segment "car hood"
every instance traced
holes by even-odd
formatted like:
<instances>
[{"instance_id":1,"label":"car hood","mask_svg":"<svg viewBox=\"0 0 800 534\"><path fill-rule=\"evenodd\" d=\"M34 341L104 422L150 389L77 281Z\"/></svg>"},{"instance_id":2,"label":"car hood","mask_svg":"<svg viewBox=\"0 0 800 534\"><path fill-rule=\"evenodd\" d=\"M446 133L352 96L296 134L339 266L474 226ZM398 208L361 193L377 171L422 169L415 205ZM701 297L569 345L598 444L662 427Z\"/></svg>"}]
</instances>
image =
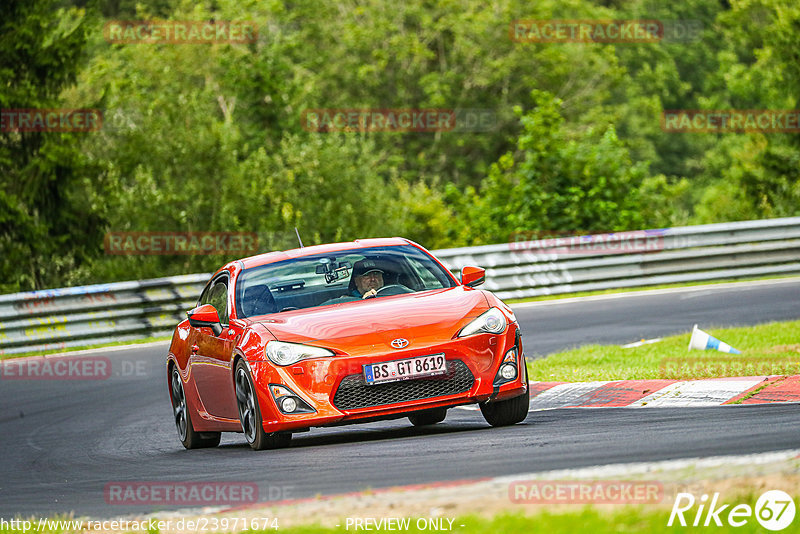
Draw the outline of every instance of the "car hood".
<instances>
[{"instance_id":1,"label":"car hood","mask_svg":"<svg viewBox=\"0 0 800 534\"><path fill-rule=\"evenodd\" d=\"M279 340L284 341L311 344L354 355L389 348L392 340L401 337L409 340L417 348L451 339L464 325L488 309L487 301L482 291L457 286L452 288L378 298L284 312L267 316L258 321Z\"/></svg>"}]
</instances>

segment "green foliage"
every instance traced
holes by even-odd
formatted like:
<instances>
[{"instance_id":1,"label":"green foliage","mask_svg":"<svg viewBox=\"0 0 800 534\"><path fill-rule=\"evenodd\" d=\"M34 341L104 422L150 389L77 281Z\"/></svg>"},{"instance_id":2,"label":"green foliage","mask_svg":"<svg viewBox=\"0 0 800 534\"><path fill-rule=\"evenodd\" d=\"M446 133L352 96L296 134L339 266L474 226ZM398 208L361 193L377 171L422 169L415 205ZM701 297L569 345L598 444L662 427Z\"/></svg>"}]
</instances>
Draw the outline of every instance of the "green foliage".
<instances>
[{"instance_id":1,"label":"green foliage","mask_svg":"<svg viewBox=\"0 0 800 534\"><path fill-rule=\"evenodd\" d=\"M748 0L734 3L730 11L721 15L718 20L728 45L720 53L720 65L714 81L714 93L707 99L710 106L721 108L795 110L800 104L800 8L795 3L782 0ZM800 139L797 134L775 134L749 133L734 135L720 140L706 152L703 180L709 184L700 197L693 222L705 222L791 216L800 215Z\"/></svg>"},{"instance_id":2,"label":"green foliage","mask_svg":"<svg viewBox=\"0 0 800 534\"><path fill-rule=\"evenodd\" d=\"M66 284L72 271L92 257L104 224L104 212L97 202L103 185L92 181L98 170L80 154L81 133L23 132L4 127L0 132L0 275L0 293ZM60 92L76 79L92 18L82 10L59 8L56 1L29 2L25 0L7 0L3 6L3 16L0 21L0 109L5 110L58 108Z\"/></svg>"},{"instance_id":3,"label":"green foliage","mask_svg":"<svg viewBox=\"0 0 800 534\"><path fill-rule=\"evenodd\" d=\"M691 0L677 4L644 0L599 3L583 0L529 2L518 0L417 3L234 0L48 0L30 3L13 0L4 3L0 39L0 108L99 107L106 113L102 131L82 134L0 132L0 292L212 270L227 260L227 256L107 256L102 249L105 231L256 231L262 251L294 246L296 225L307 243L401 234L432 248L506 241L515 230L607 231L800 214L800 137L795 134L705 134L664 132L660 119L666 109L794 109L800 96L800 8L787 0ZM321 133L303 130L302 112L314 108L480 109L494 114L494 124L483 131ZM699 23L697 36L654 43L519 43L509 38L509 24L516 19L638 19ZM255 21L259 39L249 44L111 44L103 38L103 23L108 20Z\"/></svg>"},{"instance_id":4,"label":"green foliage","mask_svg":"<svg viewBox=\"0 0 800 534\"><path fill-rule=\"evenodd\" d=\"M647 164L632 162L627 149L617 136L613 126L590 128L574 135L567 131L561 111L562 102L546 92L534 91L531 95L537 106L520 118L524 131L518 139L517 154L506 153L492 166L483 188L469 209L471 221L467 226L473 231L470 241L477 243L503 242L514 232L533 230L613 231L635 229L661 221L643 219L641 188L647 175ZM648 189L651 196L658 194L658 188L651 185ZM667 218L650 211L654 219Z\"/></svg>"}]
</instances>

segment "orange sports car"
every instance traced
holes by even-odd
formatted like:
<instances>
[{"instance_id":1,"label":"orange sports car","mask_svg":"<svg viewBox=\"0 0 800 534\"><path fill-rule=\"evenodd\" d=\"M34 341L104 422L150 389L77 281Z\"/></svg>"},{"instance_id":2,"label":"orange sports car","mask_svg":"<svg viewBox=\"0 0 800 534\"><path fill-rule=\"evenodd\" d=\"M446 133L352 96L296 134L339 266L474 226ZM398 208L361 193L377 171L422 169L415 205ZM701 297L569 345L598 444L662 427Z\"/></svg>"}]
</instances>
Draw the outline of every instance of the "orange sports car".
<instances>
[{"instance_id":1,"label":"orange sports car","mask_svg":"<svg viewBox=\"0 0 800 534\"><path fill-rule=\"evenodd\" d=\"M263 254L228 263L211 277L194 308L174 332L167 360L167 381L179 438L186 448L218 446L222 432L242 432L253 450L289 446L292 434L316 427L406 417L415 425L428 425L443 421L449 408L477 402L486 421L493 426L511 425L526 419L530 397L520 330L512 310L490 292L476 288L484 281L484 269L464 266L460 281L423 247L403 238L359 240Z\"/></svg>"}]
</instances>

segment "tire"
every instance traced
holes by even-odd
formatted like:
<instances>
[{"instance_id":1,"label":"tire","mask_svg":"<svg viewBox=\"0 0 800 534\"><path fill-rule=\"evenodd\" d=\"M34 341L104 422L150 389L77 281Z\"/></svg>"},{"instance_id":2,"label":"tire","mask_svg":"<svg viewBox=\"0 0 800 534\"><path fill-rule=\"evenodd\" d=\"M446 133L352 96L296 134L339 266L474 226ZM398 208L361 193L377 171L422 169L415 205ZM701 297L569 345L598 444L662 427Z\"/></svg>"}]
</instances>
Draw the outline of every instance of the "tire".
<instances>
[{"instance_id":1,"label":"tire","mask_svg":"<svg viewBox=\"0 0 800 534\"><path fill-rule=\"evenodd\" d=\"M219 445L221 438L221 432L197 432L194 430L187 404L181 376L176 364L172 369L170 377L171 391L171 396L174 418L179 437L183 445L187 449L192 449L214 447Z\"/></svg>"},{"instance_id":2,"label":"tire","mask_svg":"<svg viewBox=\"0 0 800 534\"><path fill-rule=\"evenodd\" d=\"M235 391L238 410L243 432L248 443L252 449L257 450L274 449L288 447L291 441L292 433L266 433L263 428L263 421L253 385L247 366L243 360L239 360L235 369Z\"/></svg>"},{"instance_id":3,"label":"tire","mask_svg":"<svg viewBox=\"0 0 800 534\"><path fill-rule=\"evenodd\" d=\"M530 386L526 390L522 395L502 401L494 402L486 404L480 404L480 409L486 421L493 427L506 426L516 424L523 421L527 417L530 401ZM527 368L525 367L525 376L524 380L527 382ZM525 365L524 358L521 364Z\"/></svg>"},{"instance_id":4,"label":"tire","mask_svg":"<svg viewBox=\"0 0 800 534\"><path fill-rule=\"evenodd\" d=\"M438 423L445 419L447 412L447 408L436 408L438 409L427 410L415 413L408 417L413 426L426 426Z\"/></svg>"}]
</instances>

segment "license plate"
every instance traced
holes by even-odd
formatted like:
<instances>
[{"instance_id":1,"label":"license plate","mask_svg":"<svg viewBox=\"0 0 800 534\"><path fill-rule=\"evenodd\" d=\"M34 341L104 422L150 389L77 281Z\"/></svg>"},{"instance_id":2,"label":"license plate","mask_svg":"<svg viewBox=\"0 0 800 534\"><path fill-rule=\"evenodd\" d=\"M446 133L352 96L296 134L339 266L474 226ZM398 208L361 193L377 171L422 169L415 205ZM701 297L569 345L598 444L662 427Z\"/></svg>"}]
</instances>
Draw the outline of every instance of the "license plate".
<instances>
[{"instance_id":1,"label":"license plate","mask_svg":"<svg viewBox=\"0 0 800 534\"><path fill-rule=\"evenodd\" d=\"M447 364L443 353L413 358L364 365L364 374L365 380L368 385L432 376L447 373Z\"/></svg>"}]
</instances>

